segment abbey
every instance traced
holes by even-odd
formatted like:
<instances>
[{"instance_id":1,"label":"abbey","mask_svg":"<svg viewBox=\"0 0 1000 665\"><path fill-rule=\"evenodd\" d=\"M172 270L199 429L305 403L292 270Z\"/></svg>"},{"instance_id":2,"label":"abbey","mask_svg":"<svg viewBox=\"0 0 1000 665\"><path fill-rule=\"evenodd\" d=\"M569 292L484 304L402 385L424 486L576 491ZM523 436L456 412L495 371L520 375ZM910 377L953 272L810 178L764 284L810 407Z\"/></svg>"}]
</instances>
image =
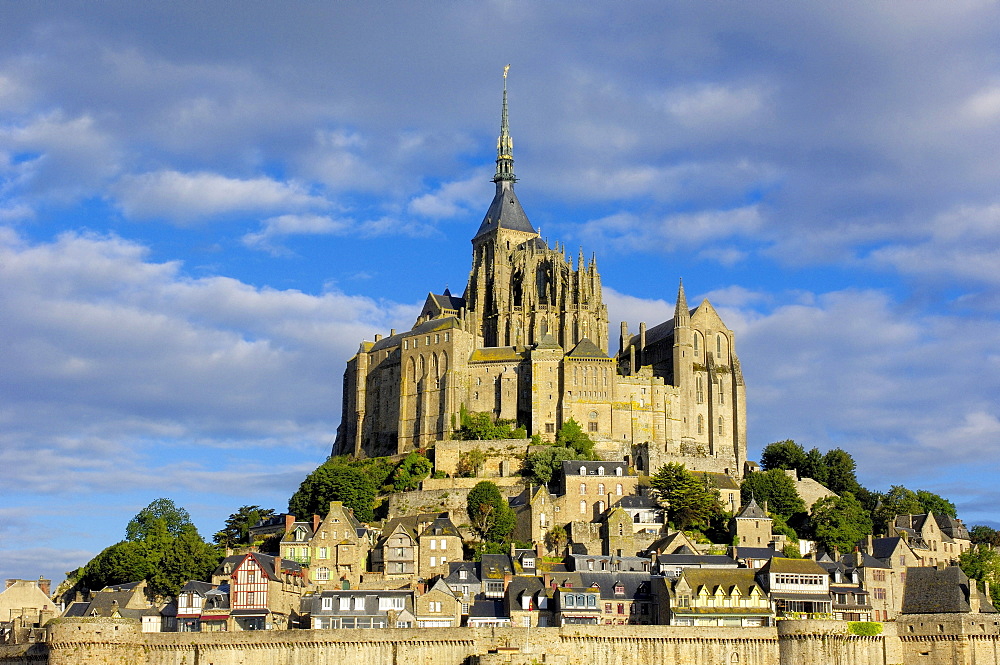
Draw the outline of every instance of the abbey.
<instances>
[{"instance_id":1,"label":"abbey","mask_svg":"<svg viewBox=\"0 0 1000 665\"><path fill-rule=\"evenodd\" d=\"M413 329L363 342L344 373L342 421L333 450L334 455L377 456L404 453L451 437L462 408L516 421L531 433L551 442L562 424L573 418L596 443L602 458L625 460L640 473L670 461L684 462L691 469L740 476L746 456L745 387L734 345L734 336L707 300L689 310L682 283L678 291L674 318L648 329L643 322L635 335L622 322L617 353L609 356L608 317L595 256L586 261L582 249L575 261L558 242L550 248L531 224L514 191L513 144L509 131L505 72L501 121L494 180L496 193L472 241L472 265L463 296L429 293Z\"/></svg>"}]
</instances>

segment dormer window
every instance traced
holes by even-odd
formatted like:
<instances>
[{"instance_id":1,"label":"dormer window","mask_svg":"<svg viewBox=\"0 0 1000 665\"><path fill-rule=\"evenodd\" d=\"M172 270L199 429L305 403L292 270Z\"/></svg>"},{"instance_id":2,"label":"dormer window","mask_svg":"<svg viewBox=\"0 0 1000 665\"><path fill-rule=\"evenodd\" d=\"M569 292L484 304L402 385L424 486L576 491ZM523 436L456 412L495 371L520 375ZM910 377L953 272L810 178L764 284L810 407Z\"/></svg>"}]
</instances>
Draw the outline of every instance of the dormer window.
<instances>
[{"instance_id":1,"label":"dormer window","mask_svg":"<svg viewBox=\"0 0 1000 665\"><path fill-rule=\"evenodd\" d=\"M603 466L599 466L597 471L598 475L605 475L605 470Z\"/></svg>"},{"instance_id":2,"label":"dormer window","mask_svg":"<svg viewBox=\"0 0 1000 665\"><path fill-rule=\"evenodd\" d=\"M623 467L620 466L616 467L616 474L617 476L621 476L623 473L622 468Z\"/></svg>"},{"instance_id":3,"label":"dormer window","mask_svg":"<svg viewBox=\"0 0 1000 665\"><path fill-rule=\"evenodd\" d=\"M586 467L582 465L581 465L579 469L579 474L582 475L587 475Z\"/></svg>"},{"instance_id":4,"label":"dormer window","mask_svg":"<svg viewBox=\"0 0 1000 665\"><path fill-rule=\"evenodd\" d=\"M620 595L624 594L624 586L620 584L617 584L614 590L616 595Z\"/></svg>"}]
</instances>

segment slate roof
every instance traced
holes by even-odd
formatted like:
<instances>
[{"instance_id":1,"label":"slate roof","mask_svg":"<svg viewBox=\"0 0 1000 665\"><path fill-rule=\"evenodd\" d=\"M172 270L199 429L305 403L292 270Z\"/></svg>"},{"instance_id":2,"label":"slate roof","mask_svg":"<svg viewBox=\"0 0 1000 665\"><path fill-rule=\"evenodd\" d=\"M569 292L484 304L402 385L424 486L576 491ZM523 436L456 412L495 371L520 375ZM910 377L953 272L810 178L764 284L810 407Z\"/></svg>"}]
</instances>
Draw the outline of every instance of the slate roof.
<instances>
[{"instance_id":1,"label":"slate roof","mask_svg":"<svg viewBox=\"0 0 1000 665\"><path fill-rule=\"evenodd\" d=\"M738 519L755 519L768 520L770 518L756 502L752 497L750 502L744 505L736 516L734 517Z\"/></svg>"},{"instance_id":2,"label":"slate roof","mask_svg":"<svg viewBox=\"0 0 1000 665\"><path fill-rule=\"evenodd\" d=\"M601 599L608 600L634 598L648 596L651 592L650 583L651 579L648 572L597 572L583 571L578 573L580 580L580 586L587 588L599 587ZM617 594L614 589L620 585L623 589L623 593Z\"/></svg>"},{"instance_id":3,"label":"slate roof","mask_svg":"<svg viewBox=\"0 0 1000 665\"><path fill-rule=\"evenodd\" d=\"M248 554L239 554L230 556L223 559L213 573L213 577L218 576L228 576L229 574L224 572L227 563L231 565L231 570L234 570L248 558L252 558L268 577L269 580L276 581L280 579L275 575L274 564L275 556L253 552ZM281 570L291 572L302 572L302 566L298 563L285 558L281 558Z\"/></svg>"},{"instance_id":4,"label":"slate roof","mask_svg":"<svg viewBox=\"0 0 1000 665\"><path fill-rule=\"evenodd\" d=\"M208 592L216 588L213 584L206 582L192 580L187 582L179 591L180 594L191 592L193 592L202 597L205 597Z\"/></svg>"},{"instance_id":5,"label":"slate roof","mask_svg":"<svg viewBox=\"0 0 1000 665\"><path fill-rule=\"evenodd\" d=\"M428 299L432 301L436 306L442 309L458 310L466 305L464 298L458 297L451 294L447 288L444 293L439 295L431 293L428 294Z\"/></svg>"},{"instance_id":6,"label":"slate roof","mask_svg":"<svg viewBox=\"0 0 1000 665\"><path fill-rule=\"evenodd\" d=\"M968 599L970 580L957 565L944 568L926 567L908 567L902 609L902 614L949 613L966 613L971 611ZM980 597L981 611L987 613L995 613L996 609L992 606L987 597L976 588L974 592Z\"/></svg>"},{"instance_id":7,"label":"slate roof","mask_svg":"<svg viewBox=\"0 0 1000 665\"><path fill-rule=\"evenodd\" d=\"M448 512L442 512L440 513L428 513L394 518L388 521L383 528L380 537L377 542L376 547L382 547L386 541L396 529L397 527L401 527L410 537L416 540L420 525L426 522L431 523L440 518L448 518Z\"/></svg>"},{"instance_id":8,"label":"slate roof","mask_svg":"<svg viewBox=\"0 0 1000 665\"><path fill-rule=\"evenodd\" d=\"M724 473L710 472L703 472L701 473L716 489L723 490L739 490L740 488L739 484L730 476Z\"/></svg>"},{"instance_id":9,"label":"slate roof","mask_svg":"<svg viewBox=\"0 0 1000 665\"><path fill-rule=\"evenodd\" d=\"M658 503L650 497L645 495L628 495L622 497L618 502L619 506L625 509L650 509L659 507Z\"/></svg>"},{"instance_id":10,"label":"slate roof","mask_svg":"<svg viewBox=\"0 0 1000 665\"><path fill-rule=\"evenodd\" d=\"M739 568L739 563L734 559L725 555L708 555L692 553L690 554L678 554L660 555L657 559L657 563L661 568L675 568L680 567L689 568Z\"/></svg>"},{"instance_id":11,"label":"slate roof","mask_svg":"<svg viewBox=\"0 0 1000 665\"><path fill-rule=\"evenodd\" d=\"M566 355L571 358L586 359L606 359L610 360L610 357L588 338L584 338Z\"/></svg>"},{"instance_id":12,"label":"slate roof","mask_svg":"<svg viewBox=\"0 0 1000 665\"><path fill-rule=\"evenodd\" d=\"M479 585L481 582L476 569L476 563L465 561L459 561L455 562L449 562L449 574L443 579L453 588L464 584L471 585ZM463 570L466 571L466 578L462 579L459 572Z\"/></svg>"},{"instance_id":13,"label":"slate roof","mask_svg":"<svg viewBox=\"0 0 1000 665\"><path fill-rule=\"evenodd\" d=\"M503 579L504 575L514 575L514 569L510 557L503 554L483 554L480 563L480 579L487 580Z\"/></svg>"},{"instance_id":14,"label":"slate roof","mask_svg":"<svg viewBox=\"0 0 1000 665\"><path fill-rule=\"evenodd\" d=\"M461 537L460 533L449 517L439 517L431 522L422 532L419 536L452 536Z\"/></svg>"},{"instance_id":15,"label":"slate roof","mask_svg":"<svg viewBox=\"0 0 1000 665\"><path fill-rule=\"evenodd\" d=\"M889 560L901 542L905 543L902 537L895 536L891 537L873 538L872 543L871 556L887 564L891 567L892 562Z\"/></svg>"},{"instance_id":16,"label":"slate roof","mask_svg":"<svg viewBox=\"0 0 1000 665\"><path fill-rule=\"evenodd\" d=\"M759 548L755 547L745 547L741 546L731 548L732 557L738 560L753 559L766 559L785 558L783 553L768 547Z\"/></svg>"},{"instance_id":17,"label":"slate roof","mask_svg":"<svg viewBox=\"0 0 1000 665\"><path fill-rule=\"evenodd\" d=\"M501 228L532 233L536 233L525 213L514 191L512 182L507 181L497 181L495 195L480 227L474 238L494 232Z\"/></svg>"},{"instance_id":18,"label":"slate roof","mask_svg":"<svg viewBox=\"0 0 1000 665\"><path fill-rule=\"evenodd\" d=\"M477 597L469 607L469 618L509 618L509 615L505 608L505 602L501 599L491 599Z\"/></svg>"},{"instance_id":19,"label":"slate roof","mask_svg":"<svg viewBox=\"0 0 1000 665\"><path fill-rule=\"evenodd\" d=\"M599 572L609 571L613 569L619 571L644 571L649 574L650 559L646 557L628 556L595 555L590 554L571 554L567 559L571 564L573 572ZM588 561L593 561L596 569L603 561L607 567L592 571L588 565Z\"/></svg>"},{"instance_id":20,"label":"slate roof","mask_svg":"<svg viewBox=\"0 0 1000 665\"><path fill-rule=\"evenodd\" d=\"M425 334L431 332L437 332L460 327L460 323L456 316L447 316L428 320L416 326L410 330L386 337L372 344L366 351L375 351L400 346L404 338Z\"/></svg>"},{"instance_id":21,"label":"slate roof","mask_svg":"<svg viewBox=\"0 0 1000 665\"><path fill-rule=\"evenodd\" d=\"M781 557L773 557L760 570L760 574L779 573L806 574L827 574L827 571L815 561L808 559L793 559Z\"/></svg>"},{"instance_id":22,"label":"slate roof","mask_svg":"<svg viewBox=\"0 0 1000 665\"><path fill-rule=\"evenodd\" d=\"M378 597L404 597L404 611L413 612L413 591L408 589L404 590L338 590L324 591L318 594L303 599L303 606L309 607L312 614L324 616L342 616L347 617L356 616L386 616L389 610L379 610ZM352 598L349 609L340 610L339 599L344 597ZM322 598L334 598L332 609L322 610ZM361 609L354 609L354 597L364 597Z\"/></svg>"},{"instance_id":23,"label":"slate roof","mask_svg":"<svg viewBox=\"0 0 1000 665\"><path fill-rule=\"evenodd\" d=\"M535 349L560 349L562 348L551 333L545 333L534 346Z\"/></svg>"}]
</instances>

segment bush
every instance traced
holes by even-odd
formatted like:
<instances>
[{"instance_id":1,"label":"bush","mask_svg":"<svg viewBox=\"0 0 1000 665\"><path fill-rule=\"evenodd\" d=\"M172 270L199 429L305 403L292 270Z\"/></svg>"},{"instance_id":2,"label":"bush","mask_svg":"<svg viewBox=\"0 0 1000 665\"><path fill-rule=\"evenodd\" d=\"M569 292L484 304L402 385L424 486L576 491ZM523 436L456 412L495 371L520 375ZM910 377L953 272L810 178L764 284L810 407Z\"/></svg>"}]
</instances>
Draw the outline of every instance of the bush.
<instances>
[{"instance_id":1,"label":"bush","mask_svg":"<svg viewBox=\"0 0 1000 665\"><path fill-rule=\"evenodd\" d=\"M870 622L852 621L848 623L848 630L851 634L861 636L876 636L882 633L883 627L881 623L877 622Z\"/></svg>"}]
</instances>

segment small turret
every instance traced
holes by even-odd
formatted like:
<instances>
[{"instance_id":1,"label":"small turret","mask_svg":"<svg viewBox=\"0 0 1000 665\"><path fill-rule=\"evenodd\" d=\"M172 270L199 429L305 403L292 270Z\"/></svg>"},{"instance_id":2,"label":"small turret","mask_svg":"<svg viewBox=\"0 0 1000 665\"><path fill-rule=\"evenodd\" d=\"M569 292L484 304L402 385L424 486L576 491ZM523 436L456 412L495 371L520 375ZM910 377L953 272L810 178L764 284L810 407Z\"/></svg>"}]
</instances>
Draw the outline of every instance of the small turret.
<instances>
[{"instance_id":1,"label":"small turret","mask_svg":"<svg viewBox=\"0 0 1000 665\"><path fill-rule=\"evenodd\" d=\"M682 279L681 278L679 285L678 293L675 307L674 322L675 328L684 326L685 327L690 324L690 311L688 307Z\"/></svg>"}]
</instances>

